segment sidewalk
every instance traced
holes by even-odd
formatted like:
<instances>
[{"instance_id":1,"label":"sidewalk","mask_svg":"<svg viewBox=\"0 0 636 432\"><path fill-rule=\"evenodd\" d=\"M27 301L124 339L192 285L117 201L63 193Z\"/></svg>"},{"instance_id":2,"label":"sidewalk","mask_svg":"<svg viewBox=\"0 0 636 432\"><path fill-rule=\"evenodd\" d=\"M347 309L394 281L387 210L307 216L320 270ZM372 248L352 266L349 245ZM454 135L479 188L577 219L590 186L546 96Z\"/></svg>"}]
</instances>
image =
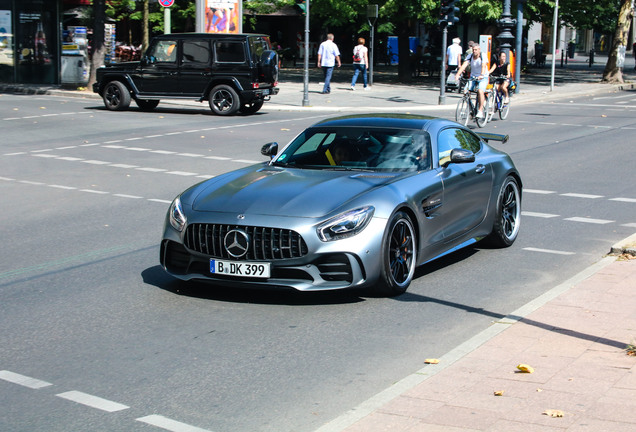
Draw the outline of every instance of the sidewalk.
<instances>
[{"instance_id":1,"label":"sidewalk","mask_svg":"<svg viewBox=\"0 0 636 432\"><path fill-rule=\"evenodd\" d=\"M279 81L280 92L264 105L258 115L272 111L299 111L332 113L361 112L389 112L416 113L453 118L457 103L461 96L456 92L446 92L444 104L440 104L440 77L419 76L409 83L399 83L397 78L398 66L375 66L373 84L369 91L364 91L360 76L355 91L350 90L352 66L347 64L335 69L332 84L332 92L328 95L319 94L322 90L322 70L312 66L308 71L307 103L302 103L305 98L304 71L302 67L284 68L280 70ZM636 72L633 68L632 60L628 59L624 72L625 85L612 85L599 83L608 57L597 56L595 63L590 68L585 57L576 57L561 68L559 60L555 69L554 89L550 92L551 72L550 55L545 67L528 69L522 76L517 94L512 98L512 105L548 100L571 96L610 93L623 89L636 89ZM8 84L0 84L0 92L12 92L26 94L52 94L88 98L98 100L102 99L89 89L66 88L59 86ZM158 106L185 106L209 110L208 104L190 100L166 99ZM133 102L130 109L137 108Z\"/></svg>"},{"instance_id":2,"label":"sidewalk","mask_svg":"<svg viewBox=\"0 0 636 432\"><path fill-rule=\"evenodd\" d=\"M337 419L320 428L317 432L369 432L492 431L510 432L589 431L627 432L636 430L636 356L627 353L636 343L636 234L612 248L613 256L608 256L578 275L493 325L488 329L439 359L439 364L430 364ZM523 373L516 367L525 363L534 369L534 373Z\"/></svg>"}]
</instances>

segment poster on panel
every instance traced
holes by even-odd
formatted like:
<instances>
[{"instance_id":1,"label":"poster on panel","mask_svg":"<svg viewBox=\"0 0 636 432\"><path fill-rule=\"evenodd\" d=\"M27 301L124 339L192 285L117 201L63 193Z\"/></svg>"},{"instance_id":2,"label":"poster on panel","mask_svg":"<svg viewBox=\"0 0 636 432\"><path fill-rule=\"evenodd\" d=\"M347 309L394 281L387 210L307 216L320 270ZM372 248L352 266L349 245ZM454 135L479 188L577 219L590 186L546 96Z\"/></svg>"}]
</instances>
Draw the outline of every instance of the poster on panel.
<instances>
[{"instance_id":1,"label":"poster on panel","mask_svg":"<svg viewBox=\"0 0 636 432\"><path fill-rule=\"evenodd\" d=\"M241 0L205 0L205 26L204 31L207 33L240 33L241 29Z\"/></svg>"}]
</instances>

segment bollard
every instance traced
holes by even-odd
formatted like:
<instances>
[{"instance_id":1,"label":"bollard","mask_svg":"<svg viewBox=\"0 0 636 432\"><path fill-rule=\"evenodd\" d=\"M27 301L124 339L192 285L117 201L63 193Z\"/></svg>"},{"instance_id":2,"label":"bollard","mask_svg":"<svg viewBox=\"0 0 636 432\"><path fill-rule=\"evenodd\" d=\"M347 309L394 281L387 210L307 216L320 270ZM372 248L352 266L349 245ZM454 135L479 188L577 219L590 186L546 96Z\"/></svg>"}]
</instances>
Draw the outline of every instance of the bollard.
<instances>
[{"instance_id":1,"label":"bollard","mask_svg":"<svg viewBox=\"0 0 636 432\"><path fill-rule=\"evenodd\" d=\"M589 67L591 67L594 63L594 49L590 49L589 54Z\"/></svg>"}]
</instances>

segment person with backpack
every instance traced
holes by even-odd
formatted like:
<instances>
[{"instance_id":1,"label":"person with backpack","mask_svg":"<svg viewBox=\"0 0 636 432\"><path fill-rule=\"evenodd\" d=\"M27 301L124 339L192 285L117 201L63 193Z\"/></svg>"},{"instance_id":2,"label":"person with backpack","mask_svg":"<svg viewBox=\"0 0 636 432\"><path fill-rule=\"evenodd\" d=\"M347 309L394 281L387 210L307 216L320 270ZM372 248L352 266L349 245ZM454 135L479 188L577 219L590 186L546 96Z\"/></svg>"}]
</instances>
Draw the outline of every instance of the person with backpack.
<instances>
[{"instance_id":1,"label":"person with backpack","mask_svg":"<svg viewBox=\"0 0 636 432\"><path fill-rule=\"evenodd\" d=\"M359 74L362 74L364 87L364 90L368 90L367 81L367 67L369 63L368 56L368 49L365 45L365 39L361 37L358 40L358 45L354 47L353 52L353 63L354 71L352 80L351 85L351 90L354 91L355 87Z\"/></svg>"}]
</instances>

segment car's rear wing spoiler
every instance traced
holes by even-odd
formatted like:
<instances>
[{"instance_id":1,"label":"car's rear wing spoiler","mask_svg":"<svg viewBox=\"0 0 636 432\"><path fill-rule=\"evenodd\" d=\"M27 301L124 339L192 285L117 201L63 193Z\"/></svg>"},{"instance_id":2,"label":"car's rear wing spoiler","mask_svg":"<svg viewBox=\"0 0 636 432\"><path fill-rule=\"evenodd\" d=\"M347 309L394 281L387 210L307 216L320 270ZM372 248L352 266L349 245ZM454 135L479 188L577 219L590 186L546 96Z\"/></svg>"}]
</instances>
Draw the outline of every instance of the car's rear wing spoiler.
<instances>
[{"instance_id":1,"label":"car's rear wing spoiler","mask_svg":"<svg viewBox=\"0 0 636 432\"><path fill-rule=\"evenodd\" d=\"M477 135L487 142L491 140L495 141L499 141L503 144L505 144L509 139L509 135L498 134L483 132L477 132Z\"/></svg>"}]
</instances>

